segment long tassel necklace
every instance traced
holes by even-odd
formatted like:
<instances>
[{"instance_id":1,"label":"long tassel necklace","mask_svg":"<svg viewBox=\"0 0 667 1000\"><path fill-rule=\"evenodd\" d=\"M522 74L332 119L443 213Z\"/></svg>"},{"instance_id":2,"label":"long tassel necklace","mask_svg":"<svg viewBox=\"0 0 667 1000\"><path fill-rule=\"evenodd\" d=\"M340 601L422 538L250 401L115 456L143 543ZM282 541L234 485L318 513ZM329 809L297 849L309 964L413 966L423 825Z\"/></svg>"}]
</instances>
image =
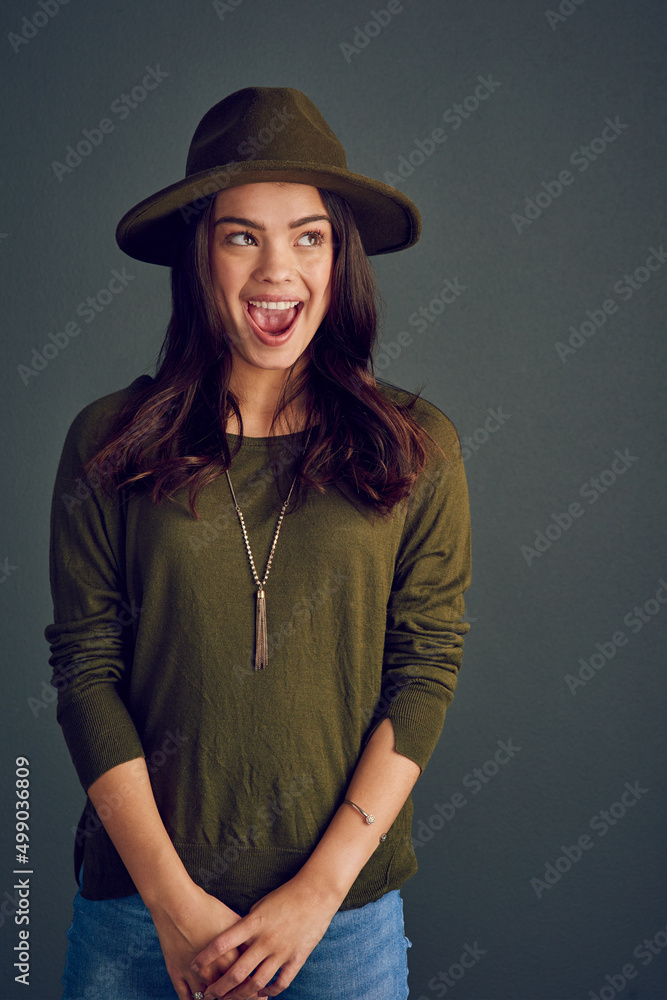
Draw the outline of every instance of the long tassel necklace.
<instances>
[{"instance_id":1,"label":"long tassel necklace","mask_svg":"<svg viewBox=\"0 0 667 1000\"><path fill-rule=\"evenodd\" d=\"M260 582L255 566L241 509L238 505L228 471L226 470L228 480L235 508L239 518L254 579L258 587L256 595L255 657L254 670L264 669L268 664L268 644L266 610L265 586L268 576L282 521L298 476L295 476L287 498L282 507L265 571L264 578ZM303 454L305 456L312 428L308 432Z\"/></svg>"}]
</instances>

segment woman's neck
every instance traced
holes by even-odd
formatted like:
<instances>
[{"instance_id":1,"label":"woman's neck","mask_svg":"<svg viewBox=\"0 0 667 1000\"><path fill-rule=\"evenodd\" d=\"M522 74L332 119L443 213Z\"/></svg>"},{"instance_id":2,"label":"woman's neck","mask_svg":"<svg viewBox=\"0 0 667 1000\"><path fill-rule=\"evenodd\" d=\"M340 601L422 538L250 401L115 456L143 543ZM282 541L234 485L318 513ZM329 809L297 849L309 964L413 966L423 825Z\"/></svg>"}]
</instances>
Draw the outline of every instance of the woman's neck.
<instances>
[{"instance_id":1,"label":"woman's neck","mask_svg":"<svg viewBox=\"0 0 667 1000\"><path fill-rule=\"evenodd\" d=\"M306 416L304 412L293 413L290 417L291 425L288 425L284 412L280 414L275 427L271 432L271 424L273 413L264 414L256 410L247 411L241 406L241 415L243 422L243 430L244 436L260 438L298 432L306 429ZM239 428L236 416L232 412L227 421L226 432L239 435Z\"/></svg>"},{"instance_id":2,"label":"woman's neck","mask_svg":"<svg viewBox=\"0 0 667 1000\"><path fill-rule=\"evenodd\" d=\"M229 385L237 398L243 422L243 433L249 437L265 437L302 431L306 426L306 416L302 399L293 400L280 414L272 432L271 423L280 398L285 373L275 371L253 372L254 378L250 380L246 371L236 365ZM227 433L239 434L239 427L235 414L231 413L228 418L226 429ZM288 418L292 426L288 426Z\"/></svg>"}]
</instances>

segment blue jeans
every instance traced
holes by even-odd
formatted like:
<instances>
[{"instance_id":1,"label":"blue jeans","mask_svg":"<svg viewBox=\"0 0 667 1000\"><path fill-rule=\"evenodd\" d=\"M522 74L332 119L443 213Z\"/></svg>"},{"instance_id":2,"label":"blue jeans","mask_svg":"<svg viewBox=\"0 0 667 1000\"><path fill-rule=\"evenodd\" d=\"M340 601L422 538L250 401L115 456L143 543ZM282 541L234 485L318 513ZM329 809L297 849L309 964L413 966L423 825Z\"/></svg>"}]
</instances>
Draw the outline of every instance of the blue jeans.
<instances>
[{"instance_id":1,"label":"blue jeans","mask_svg":"<svg viewBox=\"0 0 667 1000\"><path fill-rule=\"evenodd\" d=\"M176 1000L177 996L168 974L153 921L139 894L110 900L94 901L83 898L79 890L74 900L74 917L66 935L69 942L63 979L63 1000ZM371 997L375 1000L405 1000L409 994L407 983L407 949L412 944L404 934L403 905L399 890L392 890L376 901L359 908L337 912L325 933L289 986L278 996L284 1000L364 1000Z\"/></svg>"}]
</instances>

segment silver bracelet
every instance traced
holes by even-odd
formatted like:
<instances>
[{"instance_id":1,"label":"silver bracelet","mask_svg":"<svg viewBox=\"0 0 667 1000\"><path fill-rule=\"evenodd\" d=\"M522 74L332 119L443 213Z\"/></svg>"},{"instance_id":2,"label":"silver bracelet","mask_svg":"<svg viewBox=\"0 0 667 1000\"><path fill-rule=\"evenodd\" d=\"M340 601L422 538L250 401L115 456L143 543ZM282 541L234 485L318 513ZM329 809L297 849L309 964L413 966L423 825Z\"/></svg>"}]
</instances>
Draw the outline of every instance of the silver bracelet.
<instances>
[{"instance_id":1,"label":"silver bracelet","mask_svg":"<svg viewBox=\"0 0 667 1000\"><path fill-rule=\"evenodd\" d=\"M353 806L364 818L367 824L371 825L375 823L375 816L372 814L368 814L355 803L345 797L344 801ZM380 842L384 842L388 834L384 833L380 837Z\"/></svg>"}]
</instances>

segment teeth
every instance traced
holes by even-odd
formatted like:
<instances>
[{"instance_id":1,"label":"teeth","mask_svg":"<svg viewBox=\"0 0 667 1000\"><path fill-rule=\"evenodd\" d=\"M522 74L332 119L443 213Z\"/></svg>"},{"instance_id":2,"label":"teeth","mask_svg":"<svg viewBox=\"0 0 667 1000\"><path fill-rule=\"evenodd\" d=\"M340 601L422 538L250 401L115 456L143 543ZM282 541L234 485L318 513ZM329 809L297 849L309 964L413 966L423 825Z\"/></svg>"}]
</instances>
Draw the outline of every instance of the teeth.
<instances>
[{"instance_id":1,"label":"teeth","mask_svg":"<svg viewBox=\"0 0 667 1000\"><path fill-rule=\"evenodd\" d=\"M286 301L274 302L264 301L248 300L251 305L265 309L285 309L297 307L300 303L299 300L290 302Z\"/></svg>"}]
</instances>

